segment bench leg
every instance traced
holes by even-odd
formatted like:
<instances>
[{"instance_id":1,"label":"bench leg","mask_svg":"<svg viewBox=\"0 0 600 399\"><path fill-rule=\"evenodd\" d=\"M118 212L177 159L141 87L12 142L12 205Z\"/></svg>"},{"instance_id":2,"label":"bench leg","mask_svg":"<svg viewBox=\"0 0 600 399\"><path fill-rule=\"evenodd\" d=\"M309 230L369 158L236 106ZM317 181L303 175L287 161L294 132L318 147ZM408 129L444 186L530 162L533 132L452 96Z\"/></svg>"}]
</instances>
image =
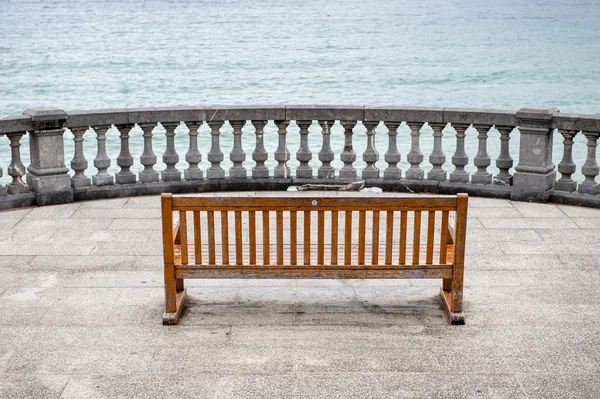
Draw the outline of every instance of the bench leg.
<instances>
[{"instance_id":1,"label":"bench leg","mask_svg":"<svg viewBox=\"0 0 600 399\"><path fill-rule=\"evenodd\" d=\"M163 325L173 325L177 324L187 297L187 292L183 284L183 279L175 279L174 274L174 267L165 265L165 311L163 315Z\"/></svg>"},{"instance_id":2,"label":"bench leg","mask_svg":"<svg viewBox=\"0 0 600 399\"><path fill-rule=\"evenodd\" d=\"M443 279L443 284L440 291L440 295L443 307L451 324L465 324L465 319L462 307L462 298L463 292L462 273L459 278L453 278Z\"/></svg>"}]
</instances>

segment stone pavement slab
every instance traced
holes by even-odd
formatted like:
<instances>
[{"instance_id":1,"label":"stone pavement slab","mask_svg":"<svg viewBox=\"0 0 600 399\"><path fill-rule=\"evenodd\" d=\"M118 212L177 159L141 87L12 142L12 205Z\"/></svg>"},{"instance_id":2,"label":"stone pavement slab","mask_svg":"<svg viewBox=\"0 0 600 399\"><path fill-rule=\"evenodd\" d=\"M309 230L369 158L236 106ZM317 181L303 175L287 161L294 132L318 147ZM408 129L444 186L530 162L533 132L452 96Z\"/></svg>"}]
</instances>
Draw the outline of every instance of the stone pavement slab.
<instances>
[{"instance_id":1,"label":"stone pavement slab","mask_svg":"<svg viewBox=\"0 0 600 399\"><path fill-rule=\"evenodd\" d=\"M103 398L126 397L153 398L258 398L269 397L313 398L595 398L600 390L600 320L598 316L600 265L597 246L600 210L482 198L470 198L465 279L465 326L448 326L438 298L439 281L426 280L188 280L189 301L178 326L163 326L162 252L159 196L106 200L0 212L0 398Z\"/></svg>"}]
</instances>

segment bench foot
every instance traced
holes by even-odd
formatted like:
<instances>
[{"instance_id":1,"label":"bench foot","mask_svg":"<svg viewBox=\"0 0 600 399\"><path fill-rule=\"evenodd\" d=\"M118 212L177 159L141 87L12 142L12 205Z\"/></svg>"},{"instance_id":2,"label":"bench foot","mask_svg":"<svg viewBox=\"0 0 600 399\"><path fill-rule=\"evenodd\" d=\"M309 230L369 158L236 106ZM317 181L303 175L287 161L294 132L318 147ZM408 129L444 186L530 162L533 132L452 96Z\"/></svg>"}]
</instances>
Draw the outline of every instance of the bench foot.
<instances>
[{"instance_id":1,"label":"bench foot","mask_svg":"<svg viewBox=\"0 0 600 399\"><path fill-rule=\"evenodd\" d=\"M440 290L440 295L442 302L443 307L446 313L451 324L456 325L461 325L465 324L465 317L463 312L452 312L450 304L451 304L451 292L447 291L443 291L443 286Z\"/></svg>"},{"instance_id":2,"label":"bench foot","mask_svg":"<svg viewBox=\"0 0 600 399\"><path fill-rule=\"evenodd\" d=\"M187 298L187 289L183 289L185 290L176 293L176 311L171 313L167 312L164 312L163 317L163 325L177 325L184 305Z\"/></svg>"}]
</instances>

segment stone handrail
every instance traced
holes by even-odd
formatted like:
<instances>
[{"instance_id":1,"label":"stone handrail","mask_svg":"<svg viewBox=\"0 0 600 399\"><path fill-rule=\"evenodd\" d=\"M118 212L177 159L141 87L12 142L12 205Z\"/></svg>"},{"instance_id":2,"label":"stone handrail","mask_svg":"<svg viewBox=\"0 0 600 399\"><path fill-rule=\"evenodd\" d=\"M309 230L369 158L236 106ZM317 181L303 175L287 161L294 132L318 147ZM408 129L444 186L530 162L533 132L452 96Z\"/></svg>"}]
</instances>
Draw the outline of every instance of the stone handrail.
<instances>
[{"instance_id":1,"label":"stone handrail","mask_svg":"<svg viewBox=\"0 0 600 399\"><path fill-rule=\"evenodd\" d=\"M0 136L7 136L10 142L10 161L0 153L0 178L4 167L13 181L4 186L0 184L0 209L24 206L52 204L91 199L150 194L229 190L285 189L290 186L311 183L340 184L365 179L367 186L377 186L389 191L453 193L466 192L472 195L590 206L600 206L600 187L596 180L600 170L596 160L597 141L600 136L600 116L590 115L562 114L553 107L527 107L517 111L446 108L288 105L284 106L256 106L190 107L123 109L66 112L55 108L30 108L20 116L0 117ZM585 162L578 166L573 159L573 139L578 133L585 137L588 152ZM165 131L166 149L162 155L164 169L156 171L157 157L153 150L159 124ZM175 140L185 126L189 131L184 138L190 147L184 157L188 165L183 171L176 167L183 155L176 152ZM120 151L116 159L117 172L108 153L106 133L110 130L119 132ZM130 151L130 130L143 131L143 153L135 160ZM557 167L552 161L553 137L557 133L564 139L562 159ZM477 154L470 158L465 151L466 131L477 132ZM404 156L398 149L399 126L410 133L410 148ZM344 149L335 154L331 146L331 131L343 131ZM29 138L29 166L25 169L20 148L23 137ZM426 160L420 148L422 137L432 141L432 149ZM487 152L490 140L498 140L499 155L493 160ZM316 130L320 130L319 151L310 148L309 128L314 139ZM66 129L73 135L73 154L65 154ZM210 143L202 147L199 130L209 128ZM224 154L221 138L232 138L233 145L228 154ZM94 147L96 154L93 160L85 158L84 147ZM242 137L252 136L254 148L243 148ZM375 138L381 142L385 136L385 154L378 153ZM293 140L299 141L298 150L292 155L287 146ZM571 176L578 170L586 179L578 184ZM272 141L265 143L267 127L274 131ZM93 142L83 138L86 131L96 133ZM453 129L452 154L445 153ZM359 145L366 145L361 154L355 150ZM138 159L140 171L131 170ZM232 134L221 133L222 128L232 130ZM71 159L69 167L65 164L65 155ZM356 133L357 125L367 133ZM511 157L511 146L518 163ZM97 172L90 170L90 160ZM250 124L256 131L247 132Z\"/></svg>"}]
</instances>

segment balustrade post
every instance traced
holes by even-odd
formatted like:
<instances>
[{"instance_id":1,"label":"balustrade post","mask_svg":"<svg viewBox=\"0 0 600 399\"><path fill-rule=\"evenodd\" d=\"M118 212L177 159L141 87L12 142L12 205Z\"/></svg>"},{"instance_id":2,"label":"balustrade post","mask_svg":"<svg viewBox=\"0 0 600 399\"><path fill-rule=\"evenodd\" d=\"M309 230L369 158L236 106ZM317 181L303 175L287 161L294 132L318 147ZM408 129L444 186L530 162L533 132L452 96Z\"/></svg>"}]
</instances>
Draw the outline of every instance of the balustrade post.
<instances>
[{"instance_id":1,"label":"balustrade post","mask_svg":"<svg viewBox=\"0 0 600 399\"><path fill-rule=\"evenodd\" d=\"M8 186L6 191L10 194L21 194L29 191L28 187L25 184L22 179L22 176L25 175L25 168L21 160L20 149L20 141L24 133L12 133L7 136L10 140L11 152L11 162L7 170L8 175L12 177L12 181Z\"/></svg>"},{"instance_id":2,"label":"balustrade post","mask_svg":"<svg viewBox=\"0 0 600 399\"><path fill-rule=\"evenodd\" d=\"M290 153L286 145L287 129L290 121L275 121L278 128L278 146L275 152L275 159L278 163L274 171L274 178L290 178L290 168L286 165L290 158Z\"/></svg>"},{"instance_id":3,"label":"balustrade post","mask_svg":"<svg viewBox=\"0 0 600 399\"><path fill-rule=\"evenodd\" d=\"M166 166L164 170L161 173L161 178L164 182L177 181L181 181L181 172L174 167L179 161L179 156L176 151L174 142L175 134L175 129L181 124L178 122L164 122L162 124L166 131L166 148L164 153L162 159Z\"/></svg>"},{"instance_id":4,"label":"balustrade post","mask_svg":"<svg viewBox=\"0 0 600 399\"><path fill-rule=\"evenodd\" d=\"M374 140L375 140L375 129L379 122L363 122L363 123L367 129L366 136L367 134L367 145L364 153L363 154L363 159L366 164L365 168L362 172L362 179L375 179L379 178L379 169L374 165L379 159L379 154L377 153Z\"/></svg>"},{"instance_id":5,"label":"balustrade post","mask_svg":"<svg viewBox=\"0 0 600 399\"><path fill-rule=\"evenodd\" d=\"M100 126L94 126L93 128L97 135L97 154L94 160L94 166L98 169L97 174L92 176L92 181L93 185L97 186L112 185L114 182L114 178L108 173L108 169L110 166L111 161L106 152L106 133L110 127L109 125L104 125Z\"/></svg>"},{"instance_id":6,"label":"balustrade post","mask_svg":"<svg viewBox=\"0 0 600 399\"><path fill-rule=\"evenodd\" d=\"M75 127L70 129L74 136L74 155L70 163L71 167L75 172L71 179L71 187L76 189L77 188L87 187L91 186L91 179L85 175L85 171L88 167L88 162L84 155L83 144L84 140L83 136L88 129L88 127Z\"/></svg>"},{"instance_id":7,"label":"balustrade post","mask_svg":"<svg viewBox=\"0 0 600 399\"><path fill-rule=\"evenodd\" d=\"M500 132L501 148L500 153L496 161L496 166L499 170L499 172L494 179L496 184L512 185L512 177L509 172L513 165L513 160L510 155L509 148L510 134L514 127L506 126L496 126L496 129Z\"/></svg>"},{"instance_id":8,"label":"balustrade post","mask_svg":"<svg viewBox=\"0 0 600 399\"><path fill-rule=\"evenodd\" d=\"M411 130L411 147L409 152L407 155L407 159L411 166L406 172L406 180L422 180L424 176L424 171L420 168L420 164L423 160L423 155L419 147L420 130L422 125L421 123L409 122L407 124Z\"/></svg>"},{"instance_id":9,"label":"balustrade post","mask_svg":"<svg viewBox=\"0 0 600 399\"><path fill-rule=\"evenodd\" d=\"M300 129L300 144L299 149L296 154L296 158L300 163L296 171L296 178L313 178L313 173L312 169L309 165L309 162L312 158L312 153L309 148L308 141L308 129L312 122L313 121L296 121Z\"/></svg>"},{"instance_id":10,"label":"balustrade post","mask_svg":"<svg viewBox=\"0 0 600 399\"><path fill-rule=\"evenodd\" d=\"M264 126L266 125L267 121L252 120L252 124L255 126L256 144L255 148L252 154L252 158L256 163L252 170L252 178L269 178L269 169L264 165L268 158L268 154L264 146Z\"/></svg>"},{"instance_id":11,"label":"balustrade post","mask_svg":"<svg viewBox=\"0 0 600 399\"><path fill-rule=\"evenodd\" d=\"M455 167L455 170L451 172L449 177L451 182L455 182L468 183L470 177L469 172L465 171L465 167L468 163L468 156L465 150L465 139L466 135L465 133L469 126L468 124L453 123L452 125L456 132L456 149L454 154L452 157L452 163Z\"/></svg>"},{"instance_id":12,"label":"balustrade post","mask_svg":"<svg viewBox=\"0 0 600 399\"><path fill-rule=\"evenodd\" d=\"M445 181L447 178L446 173L443 169L443 166L446 161L446 157L443 152L442 145L443 130L446 124L444 123L429 123L433 130L434 144L432 152L429 157L429 161L432 165L432 169L428 172L427 177L428 180Z\"/></svg>"},{"instance_id":13,"label":"balustrade post","mask_svg":"<svg viewBox=\"0 0 600 399\"><path fill-rule=\"evenodd\" d=\"M242 120L229 121L233 128L233 136L234 142L232 150L230 154L230 160L234 163L229 172L229 177L233 179L243 179L247 178L247 173L246 169L242 165L246 158L246 154L242 146L242 129L246 122Z\"/></svg>"},{"instance_id":14,"label":"balustrade post","mask_svg":"<svg viewBox=\"0 0 600 399\"><path fill-rule=\"evenodd\" d=\"M35 193L37 205L46 205L73 202L73 192L71 188L71 180L64 159L64 125L68 116L65 111L54 108L31 108L23 113L30 116L33 124L33 129L29 137L31 162L27 170L26 179L30 190Z\"/></svg>"},{"instance_id":15,"label":"balustrade post","mask_svg":"<svg viewBox=\"0 0 600 399\"><path fill-rule=\"evenodd\" d=\"M203 179L203 172L198 166L202 159L201 153L199 152L197 140L198 136L198 130L201 125L201 122L187 122L186 124L189 129L189 148L185 158L186 162L189 164L188 168L184 171L184 175L185 179L189 181L194 180L199 180Z\"/></svg>"},{"instance_id":16,"label":"balustrade post","mask_svg":"<svg viewBox=\"0 0 600 399\"><path fill-rule=\"evenodd\" d=\"M573 138L577 133L577 131L569 130L564 130L560 132L564 138L563 151L562 159L558 166L558 170L561 174L561 178L555 183L554 188L556 190L570 192L576 191L577 183L570 177L576 170L576 165L572 159Z\"/></svg>"},{"instance_id":17,"label":"balustrade post","mask_svg":"<svg viewBox=\"0 0 600 399\"><path fill-rule=\"evenodd\" d=\"M585 177L585 179L579 186L579 192L585 194L597 195L600 191L600 185L596 183L596 177L600 172L600 168L597 162L596 157L597 141L599 137L599 134L594 132L583 132L583 133L587 140L587 157L585 162L582 167L582 173Z\"/></svg>"},{"instance_id":18,"label":"balustrade post","mask_svg":"<svg viewBox=\"0 0 600 399\"><path fill-rule=\"evenodd\" d=\"M483 125L473 124L474 128L478 131L478 152L474 159L474 164L477 168L477 171L472 176L470 181L474 184L492 184L492 174L487 171L487 167L492 163L487 151L487 134L490 127L487 125Z\"/></svg>"},{"instance_id":19,"label":"balustrade post","mask_svg":"<svg viewBox=\"0 0 600 399\"><path fill-rule=\"evenodd\" d=\"M401 170L397 165L401 159L401 155L397 147L397 130L400 125L400 122L384 122L388 128L388 149L384 156L384 160L388 163L388 167L384 170L383 177L386 180L394 180L401 179Z\"/></svg>"},{"instance_id":20,"label":"balustrade post","mask_svg":"<svg viewBox=\"0 0 600 399\"><path fill-rule=\"evenodd\" d=\"M552 107L530 107L520 109L516 115L520 122L519 129L520 135L519 161L515 169L515 173L513 177L513 187L510 199L522 201L531 201L547 202L549 198L549 192L553 187L556 177L555 166L552 162L552 131L551 126L552 116L559 111Z\"/></svg>"},{"instance_id":21,"label":"balustrade post","mask_svg":"<svg viewBox=\"0 0 600 399\"><path fill-rule=\"evenodd\" d=\"M207 153L207 158L211 165L207 171L207 178L212 180L215 179L221 179L225 177L225 171L220 165L224 158L223 154L220 148L219 140L220 136L220 129L222 125L222 122L216 121L209 121L208 124L211 130L211 148L208 154Z\"/></svg>"},{"instance_id":22,"label":"balustrade post","mask_svg":"<svg viewBox=\"0 0 600 399\"><path fill-rule=\"evenodd\" d=\"M153 131L156 126L154 123L142 123L138 125L143 130L144 146L143 152L140 157L140 163L144 166L143 170L139 172L138 178L141 183L150 183L159 181L159 173L153 168L156 163L157 159L152 147L152 141Z\"/></svg>"},{"instance_id":23,"label":"balustrade post","mask_svg":"<svg viewBox=\"0 0 600 399\"><path fill-rule=\"evenodd\" d=\"M120 171L115 174L115 179L117 184L129 184L136 183L136 176L130 169L134 162L133 157L130 152L129 145L130 131L133 127L133 124L117 124L116 127L120 133L120 146L121 144L120 152L117 158L117 164L120 168Z\"/></svg>"},{"instance_id":24,"label":"balustrade post","mask_svg":"<svg viewBox=\"0 0 600 399\"><path fill-rule=\"evenodd\" d=\"M319 123L322 128L322 147L318 155L319 160L323 163L318 170L318 178L330 179L335 177L335 171L331 164L334 159L334 155L330 143L330 128L334 123L334 121L319 121Z\"/></svg>"},{"instance_id":25,"label":"balustrade post","mask_svg":"<svg viewBox=\"0 0 600 399\"><path fill-rule=\"evenodd\" d=\"M340 157L340 158L344 165L340 171L340 177L353 179L357 178L357 171L353 164L356 160L356 154L353 148L352 139L355 122L347 121L339 121L344 128L344 134L345 138L344 143L344 149Z\"/></svg>"}]
</instances>

